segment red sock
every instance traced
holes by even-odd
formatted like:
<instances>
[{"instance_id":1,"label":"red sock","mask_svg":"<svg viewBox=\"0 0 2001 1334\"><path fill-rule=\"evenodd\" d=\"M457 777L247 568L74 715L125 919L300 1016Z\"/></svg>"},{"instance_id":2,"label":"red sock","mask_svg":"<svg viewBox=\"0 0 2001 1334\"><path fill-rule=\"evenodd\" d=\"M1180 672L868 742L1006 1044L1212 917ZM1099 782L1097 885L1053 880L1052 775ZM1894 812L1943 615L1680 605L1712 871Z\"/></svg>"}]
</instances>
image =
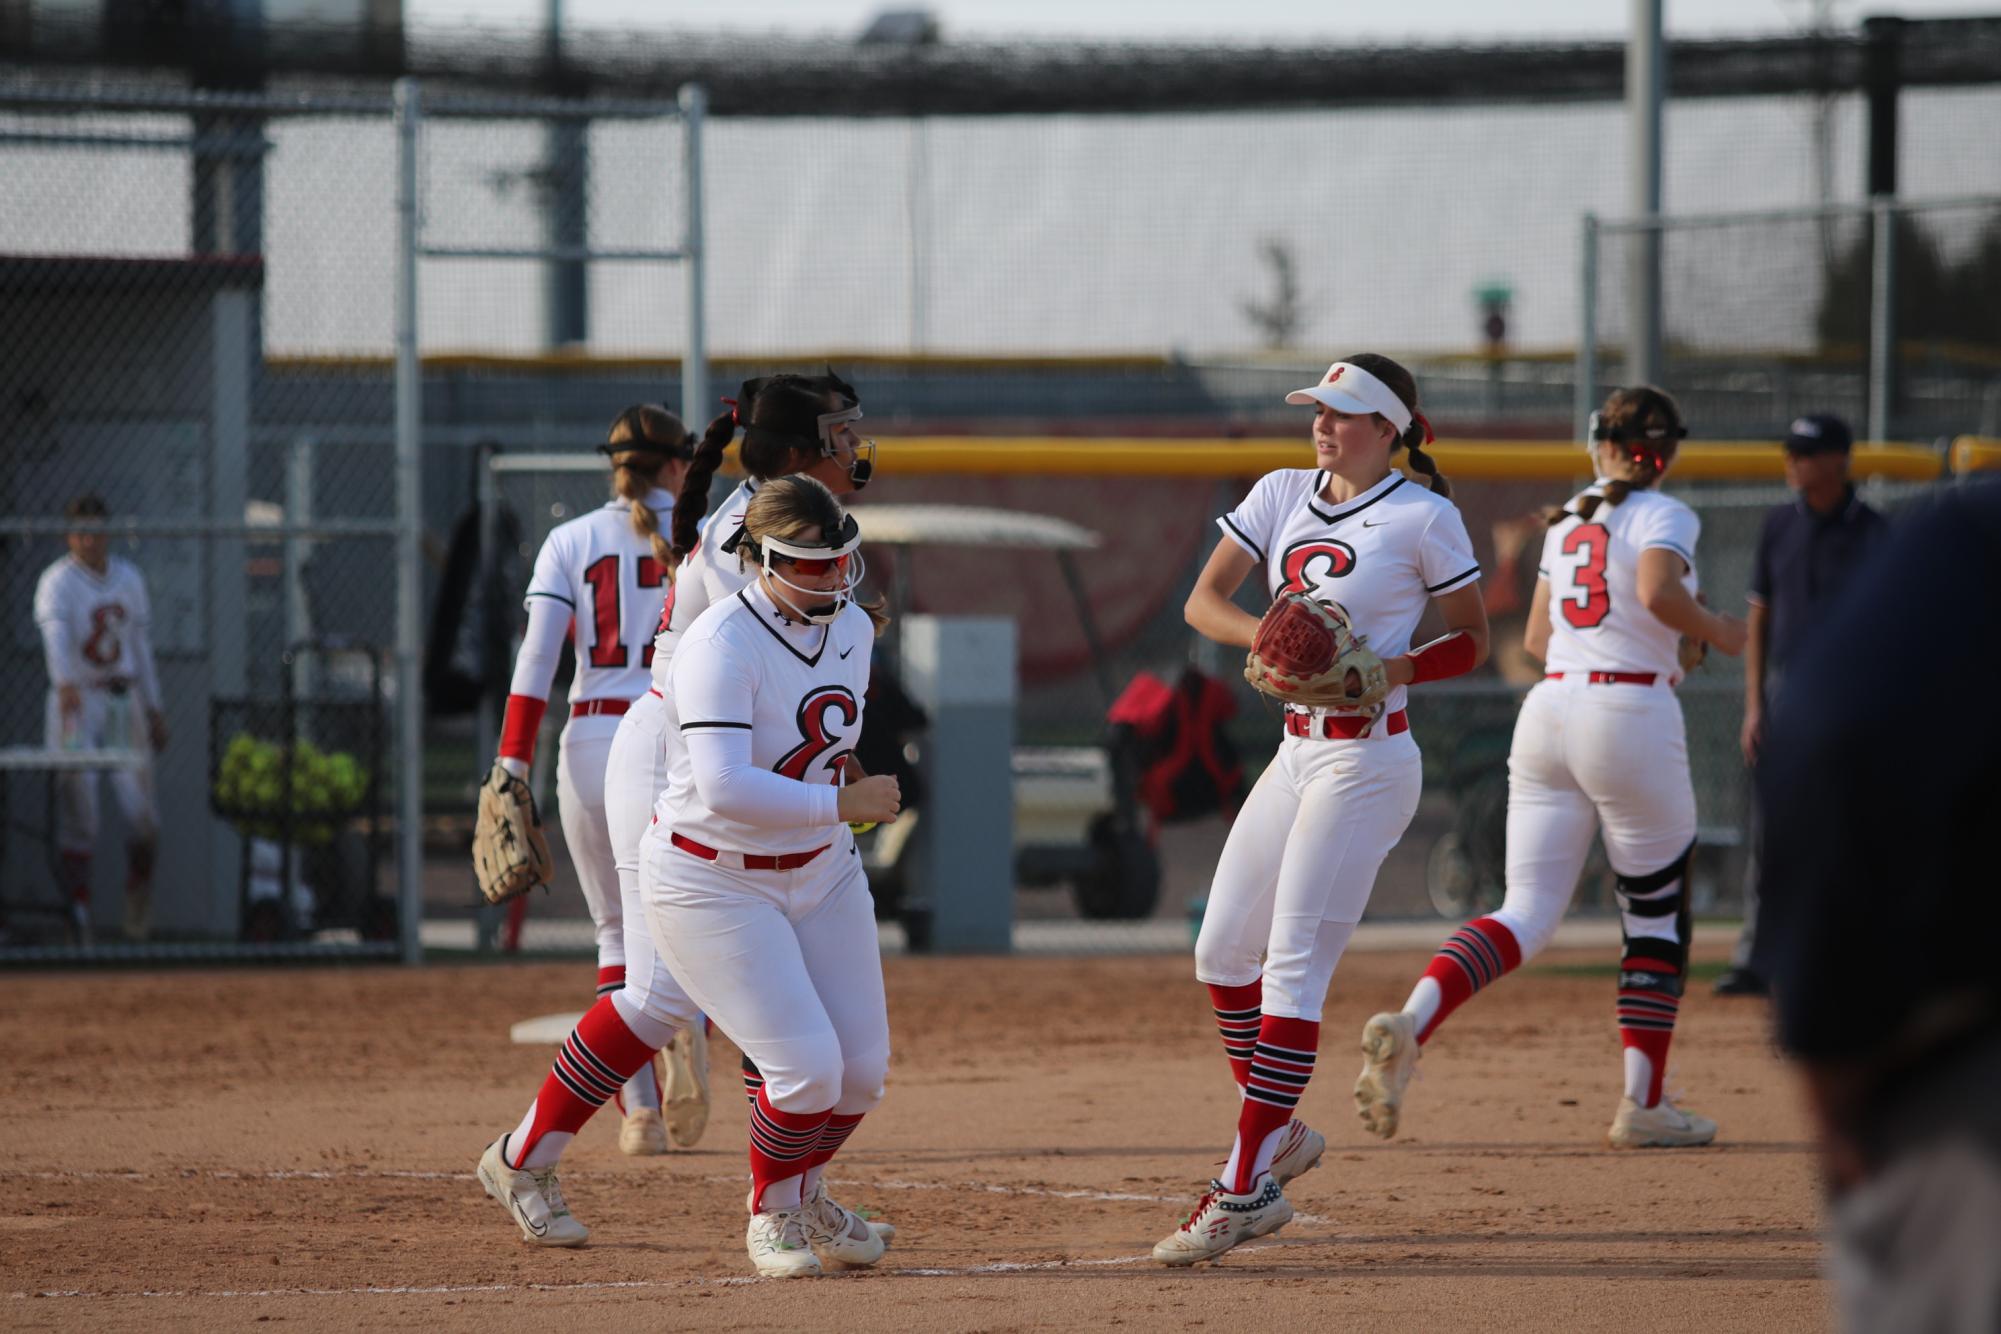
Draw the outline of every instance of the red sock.
<instances>
[{"instance_id":1,"label":"red sock","mask_svg":"<svg viewBox=\"0 0 2001 1334\"><path fill-rule=\"evenodd\" d=\"M516 897L509 903L500 938L500 949L506 953L514 953L519 951L523 925L527 911L528 899L525 894Z\"/></svg>"},{"instance_id":2,"label":"red sock","mask_svg":"<svg viewBox=\"0 0 2001 1334\"><path fill-rule=\"evenodd\" d=\"M597 971L597 994L600 998L622 989L625 983L626 967L621 965L601 966Z\"/></svg>"},{"instance_id":3,"label":"red sock","mask_svg":"<svg viewBox=\"0 0 2001 1334\"><path fill-rule=\"evenodd\" d=\"M1649 1059L1650 1077L1643 1097L1640 1090L1627 1090L1641 1106L1652 1107L1659 1102L1679 1005L1678 984L1680 969L1672 962L1660 959L1635 959L1630 951L1622 968L1669 979L1674 992L1655 986L1628 985L1632 973L1623 971L1615 1005L1622 1049L1637 1049Z\"/></svg>"},{"instance_id":4,"label":"red sock","mask_svg":"<svg viewBox=\"0 0 2001 1334\"><path fill-rule=\"evenodd\" d=\"M823 1166L832 1159L864 1118L861 1114L854 1115L832 1114L828 1118L821 1131L816 1147L803 1162L801 1171L809 1171Z\"/></svg>"},{"instance_id":5,"label":"red sock","mask_svg":"<svg viewBox=\"0 0 2001 1334\"><path fill-rule=\"evenodd\" d=\"M1241 1090L1248 1084L1254 1046L1257 1041L1261 1017L1262 979L1240 986L1207 985L1217 1026L1234 1080Z\"/></svg>"},{"instance_id":6,"label":"red sock","mask_svg":"<svg viewBox=\"0 0 2001 1334\"><path fill-rule=\"evenodd\" d=\"M748 1101L754 1106L758 1103L764 1082L762 1074L747 1054L742 1056L741 1063L743 1087Z\"/></svg>"},{"instance_id":7,"label":"red sock","mask_svg":"<svg viewBox=\"0 0 2001 1334\"><path fill-rule=\"evenodd\" d=\"M800 1176L819 1147L821 1136L831 1117L831 1108L813 1113L791 1113L772 1106L761 1088L751 1111L749 1141L749 1158L753 1177L752 1212L761 1212L765 1192L771 1185Z\"/></svg>"},{"instance_id":8,"label":"red sock","mask_svg":"<svg viewBox=\"0 0 2001 1334\"><path fill-rule=\"evenodd\" d=\"M655 1050L632 1033L607 995L594 1004L564 1043L532 1106L526 1133L517 1132L505 1147L509 1165L519 1167L543 1136L553 1132L573 1134L637 1072L652 1060Z\"/></svg>"},{"instance_id":9,"label":"red sock","mask_svg":"<svg viewBox=\"0 0 2001 1334\"><path fill-rule=\"evenodd\" d=\"M1258 1040L1245 1087L1227 1190L1237 1194L1247 1193L1261 1168L1256 1160L1264 1141L1293 1118L1295 1108L1314 1070L1320 1023L1266 1014L1261 1019Z\"/></svg>"},{"instance_id":10,"label":"red sock","mask_svg":"<svg viewBox=\"0 0 2001 1334\"><path fill-rule=\"evenodd\" d=\"M1522 959L1520 946L1511 930L1495 918L1484 917L1468 922L1444 943L1422 975L1436 981L1442 996L1437 1010L1417 1036L1420 1043L1426 1042L1442 1021L1476 992L1518 967Z\"/></svg>"}]
</instances>

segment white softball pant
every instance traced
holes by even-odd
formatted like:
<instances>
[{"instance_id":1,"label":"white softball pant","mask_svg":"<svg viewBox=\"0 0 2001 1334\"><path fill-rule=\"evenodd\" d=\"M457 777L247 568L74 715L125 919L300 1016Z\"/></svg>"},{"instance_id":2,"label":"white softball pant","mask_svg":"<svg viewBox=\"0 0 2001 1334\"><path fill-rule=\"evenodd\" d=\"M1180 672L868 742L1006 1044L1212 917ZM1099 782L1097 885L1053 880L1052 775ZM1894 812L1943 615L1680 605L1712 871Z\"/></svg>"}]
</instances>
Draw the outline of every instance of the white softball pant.
<instances>
[{"instance_id":1,"label":"white softball pant","mask_svg":"<svg viewBox=\"0 0 2001 1334\"><path fill-rule=\"evenodd\" d=\"M145 708L133 694L114 696L109 690L80 687L80 714L72 732L65 728L56 690L47 691L45 710L45 744L50 748L133 749L150 758L144 766L109 771L111 788L135 841L144 842L158 837L158 818L154 799L150 736L145 725ZM68 772L56 776L56 837L61 851L90 854L99 829L98 772Z\"/></svg>"},{"instance_id":2,"label":"white softball pant","mask_svg":"<svg viewBox=\"0 0 2001 1334\"><path fill-rule=\"evenodd\" d=\"M1664 869L1678 859L1695 838L1696 816L1682 709L1668 685L1592 684L1580 675L1542 681L1530 690L1519 713L1509 759L1509 798L1506 829L1506 895L1495 914L1516 937L1525 960L1545 947L1565 914L1587 857L1594 831L1601 829L1609 863L1619 876L1638 877ZM1673 937L1675 917L1627 918L1628 935Z\"/></svg>"},{"instance_id":3,"label":"white softball pant","mask_svg":"<svg viewBox=\"0 0 2001 1334\"><path fill-rule=\"evenodd\" d=\"M755 1064L764 1077L764 1094L778 1109L807 1115L831 1109L840 1115L862 1115L882 1098L891 1049L873 903L853 839L844 828L831 831L832 847L805 867L789 871L730 870L675 848L664 825L654 825L641 841L641 891L655 944L696 1003Z\"/></svg>"},{"instance_id":4,"label":"white softball pant","mask_svg":"<svg viewBox=\"0 0 2001 1334\"><path fill-rule=\"evenodd\" d=\"M570 718L560 737L557 773L559 818L573 866L596 929L598 963L601 968L626 964L623 918L611 841L606 824L606 762L619 719L615 716L595 715Z\"/></svg>"},{"instance_id":5,"label":"white softball pant","mask_svg":"<svg viewBox=\"0 0 2001 1334\"><path fill-rule=\"evenodd\" d=\"M619 722L605 762L604 811L624 925L625 987L613 999L634 1034L652 1045L665 1047L676 1031L698 1020L693 1002L672 975L655 947L640 894L639 853L641 840L651 822L654 801L667 782L665 743L666 710L663 699L649 691L638 698Z\"/></svg>"},{"instance_id":6,"label":"white softball pant","mask_svg":"<svg viewBox=\"0 0 2001 1334\"><path fill-rule=\"evenodd\" d=\"M1286 736L1236 817L1217 865L1196 947L1197 979L1209 985L1243 986L1263 976L1263 1014L1318 1021L1337 963L1363 913L1383 859L1401 837L1415 812L1422 785L1420 751L1408 731L1351 739Z\"/></svg>"}]
</instances>

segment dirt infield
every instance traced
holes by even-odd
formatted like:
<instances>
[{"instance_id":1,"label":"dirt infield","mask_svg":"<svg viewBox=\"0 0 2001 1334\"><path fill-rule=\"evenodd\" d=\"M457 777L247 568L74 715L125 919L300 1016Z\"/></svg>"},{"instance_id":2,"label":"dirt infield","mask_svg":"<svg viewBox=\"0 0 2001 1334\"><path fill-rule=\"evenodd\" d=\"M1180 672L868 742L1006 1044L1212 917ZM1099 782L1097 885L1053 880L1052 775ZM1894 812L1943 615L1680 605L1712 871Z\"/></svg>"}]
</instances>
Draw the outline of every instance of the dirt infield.
<instances>
[{"instance_id":1,"label":"dirt infield","mask_svg":"<svg viewBox=\"0 0 2001 1334\"><path fill-rule=\"evenodd\" d=\"M1326 1162L1288 1189L1300 1217L1277 1238L1244 1248L1216 1267L1166 1272L1145 1259L1225 1153L1236 1099L1186 958L889 961L896 1053L889 1096L830 1171L840 1199L874 1207L902 1229L879 1271L794 1283L750 1280L742 1243L744 1105L720 1049L717 1116L700 1148L644 1161L621 1157L609 1117L587 1128L566 1160L566 1193L594 1240L575 1253L529 1249L471 1176L485 1141L512 1125L546 1069L549 1052L508 1043L510 1021L586 1003L589 964L10 977L0 1104L8 1134L0 1163L0 1324L8 1328L212 1328L282 1320L288 1327L882 1329L1235 1325L1253 1302L1259 1327L1512 1330L1825 1328L1812 1160L1791 1084L1768 1050L1762 1006L1691 995L1670 1082L1724 1127L1716 1148L1617 1154L1602 1145L1618 1090L1611 975L1563 966L1607 960L1554 956L1463 1010L1429 1050L1398 1141L1385 1145L1363 1135L1349 1105L1355 1035L1367 1014L1402 997L1423 956L1357 953L1343 963L1328 1013L1321 1072L1301 1110L1330 1140Z\"/></svg>"}]
</instances>

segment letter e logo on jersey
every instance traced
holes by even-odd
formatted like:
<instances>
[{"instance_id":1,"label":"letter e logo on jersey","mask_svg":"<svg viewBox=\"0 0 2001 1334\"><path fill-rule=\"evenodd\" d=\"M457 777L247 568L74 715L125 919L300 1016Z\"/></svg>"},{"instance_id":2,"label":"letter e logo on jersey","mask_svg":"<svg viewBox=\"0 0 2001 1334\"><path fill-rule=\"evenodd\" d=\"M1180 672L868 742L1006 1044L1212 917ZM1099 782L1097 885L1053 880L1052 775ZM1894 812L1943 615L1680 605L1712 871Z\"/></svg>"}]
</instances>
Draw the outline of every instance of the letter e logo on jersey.
<instances>
[{"instance_id":1,"label":"letter e logo on jersey","mask_svg":"<svg viewBox=\"0 0 2001 1334\"><path fill-rule=\"evenodd\" d=\"M801 781L811 781L808 774L816 762L826 756L831 780L837 784L841 781L841 764L853 747L843 747L845 730L854 727L860 716L860 706L854 695L845 686L832 685L816 688L803 699L796 715L803 742L784 755L773 768L776 773Z\"/></svg>"},{"instance_id":2,"label":"letter e logo on jersey","mask_svg":"<svg viewBox=\"0 0 2001 1334\"><path fill-rule=\"evenodd\" d=\"M1357 555L1349 544L1333 539L1317 538L1303 541L1287 549L1281 559L1280 568L1285 580L1280 593L1295 592L1318 596L1318 586L1324 581L1344 577L1353 571Z\"/></svg>"}]
</instances>

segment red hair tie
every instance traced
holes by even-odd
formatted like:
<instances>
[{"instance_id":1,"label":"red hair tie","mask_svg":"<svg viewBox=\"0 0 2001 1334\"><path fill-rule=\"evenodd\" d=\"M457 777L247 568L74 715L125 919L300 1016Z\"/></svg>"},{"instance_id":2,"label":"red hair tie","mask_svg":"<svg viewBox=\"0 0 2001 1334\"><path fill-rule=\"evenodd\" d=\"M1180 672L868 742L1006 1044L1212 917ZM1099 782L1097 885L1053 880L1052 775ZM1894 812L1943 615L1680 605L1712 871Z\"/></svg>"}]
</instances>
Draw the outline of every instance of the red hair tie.
<instances>
[{"instance_id":1,"label":"red hair tie","mask_svg":"<svg viewBox=\"0 0 2001 1334\"><path fill-rule=\"evenodd\" d=\"M1413 417L1424 429L1424 444L1428 445L1434 443L1436 438L1431 425L1423 412L1413 410Z\"/></svg>"},{"instance_id":2,"label":"red hair tie","mask_svg":"<svg viewBox=\"0 0 2001 1334\"><path fill-rule=\"evenodd\" d=\"M719 400L732 408L731 416L733 425L742 425L738 408L738 400L733 398L725 397Z\"/></svg>"}]
</instances>

